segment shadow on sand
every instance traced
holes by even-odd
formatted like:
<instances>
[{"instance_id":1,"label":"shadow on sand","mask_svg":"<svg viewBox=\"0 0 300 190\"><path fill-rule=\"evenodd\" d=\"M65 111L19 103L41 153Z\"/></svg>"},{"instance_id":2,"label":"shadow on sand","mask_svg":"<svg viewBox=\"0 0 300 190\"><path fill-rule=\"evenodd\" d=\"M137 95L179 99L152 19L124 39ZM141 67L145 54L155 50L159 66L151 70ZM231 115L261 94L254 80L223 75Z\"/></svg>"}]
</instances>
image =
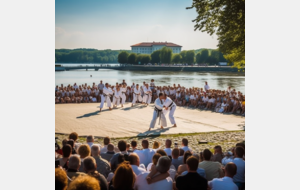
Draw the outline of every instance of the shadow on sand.
<instances>
[{"instance_id":1,"label":"shadow on sand","mask_svg":"<svg viewBox=\"0 0 300 190\"><path fill-rule=\"evenodd\" d=\"M135 105L132 107L127 107L122 109L122 110L127 111L131 110L132 109L142 109L146 108L146 107L145 105L139 104L140 105ZM154 107L154 105L148 105L147 107L151 107Z\"/></svg>"},{"instance_id":2,"label":"shadow on sand","mask_svg":"<svg viewBox=\"0 0 300 190\"><path fill-rule=\"evenodd\" d=\"M82 118L87 117L98 115L99 115L103 112L110 111L108 108L107 110L103 110L100 112L98 111L100 110L98 110L94 112L88 113L81 116L75 117L78 119Z\"/></svg>"},{"instance_id":3,"label":"shadow on sand","mask_svg":"<svg viewBox=\"0 0 300 190\"><path fill-rule=\"evenodd\" d=\"M137 135L138 139L142 139L146 137L150 139L152 139L156 137L161 135L161 133L163 133L167 131L171 128L174 128L172 127L166 127L163 129L159 129L161 128L157 129L148 131L146 131L142 133L140 133Z\"/></svg>"}]
</instances>

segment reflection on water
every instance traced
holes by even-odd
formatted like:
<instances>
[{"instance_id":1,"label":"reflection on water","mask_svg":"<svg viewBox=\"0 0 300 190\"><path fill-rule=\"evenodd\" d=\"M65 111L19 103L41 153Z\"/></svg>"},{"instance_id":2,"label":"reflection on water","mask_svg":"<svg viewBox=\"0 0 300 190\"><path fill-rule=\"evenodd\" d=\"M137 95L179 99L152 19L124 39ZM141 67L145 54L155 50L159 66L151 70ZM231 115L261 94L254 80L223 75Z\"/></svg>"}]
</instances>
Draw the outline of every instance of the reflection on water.
<instances>
[{"instance_id":1,"label":"reflection on water","mask_svg":"<svg viewBox=\"0 0 300 190\"><path fill-rule=\"evenodd\" d=\"M245 93L245 77L244 73L212 73L190 72L169 72L161 71L153 72L149 71L145 72L141 71L121 71L106 69L108 70L101 70L97 71L93 70L83 70L63 71L55 72L55 85L59 85L62 84L66 85L71 84L72 86L75 82L80 85L86 83L91 86L94 81L97 85L102 79L104 83L116 84L114 83L118 82L122 82L123 78L130 85L134 82L140 84L144 83L142 81L150 82L151 78L155 80L155 84L160 86L164 85L168 85L179 84L186 87L203 87L206 80L210 87L216 89L227 89L228 86L231 86L237 90Z\"/></svg>"}]
</instances>

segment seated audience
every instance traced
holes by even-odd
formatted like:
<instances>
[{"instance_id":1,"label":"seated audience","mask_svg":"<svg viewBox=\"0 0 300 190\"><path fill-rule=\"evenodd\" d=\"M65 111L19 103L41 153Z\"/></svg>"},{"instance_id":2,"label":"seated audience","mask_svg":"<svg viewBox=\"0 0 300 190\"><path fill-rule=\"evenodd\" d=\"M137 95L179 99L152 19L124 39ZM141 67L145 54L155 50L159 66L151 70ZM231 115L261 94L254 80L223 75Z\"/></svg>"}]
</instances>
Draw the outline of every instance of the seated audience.
<instances>
[{"instance_id":1,"label":"seated audience","mask_svg":"<svg viewBox=\"0 0 300 190\"><path fill-rule=\"evenodd\" d=\"M109 144L107 146L107 152L101 152L100 150L100 153L101 157L109 162L115 153L114 149L115 151L114 145L110 144Z\"/></svg>"},{"instance_id":2,"label":"seated audience","mask_svg":"<svg viewBox=\"0 0 300 190\"><path fill-rule=\"evenodd\" d=\"M182 148L180 148L184 150L184 152L189 150L190 151L192 152L192 149L188 147L188 139L184 138L182 140Z\"/></svg>"},{"instance_id":3,"label":"seated audience","mask_svg":"<svg viewBox=\"0 0 300 190\"><path fill-rule=\"evenodd\" d=\"M236 165L237 169L236 175L234 175L233 180L233 181L238 187L242 189L245 188L245 161L243 160L244 152L244 148L240 146L238 146L235 148L235 152L234 154L235 158L233 159L233 163Z\"/></svg>"},{"instance_id":4,"label":"seated audience","mask_svg":"<svg viewBox=\"0 0 300 190\"><path fill-rule=\"evenodd\" d=\"M180 159L179 156L179 150L178 148L174 148L172 151L172 165L174 165L174 166L177 172L178 169L178 166L183 164L183 159Z\"/></svg>"},{"instance_id":5,"label":"seated audience","mask_svg":"<svg viewBox=\"0 0 300 190\"><path fill-rule=\"evenodd\" d=\"M81 161L79 156L77 155L72 155L69 160L67 174L68 177L73 180L73 178L75 178L80 175L86 175L85 173L81 172L79 172L79 168L81 167Z\"/></svg>"},{"instance_id":6,"label":"seated audience","mask_svg":"<svg viewBox=\"0 0 300 190\"><path fill-rule=\"evenodd\" d=\"M68 162L72 152L72 147L68 144L67 144L63 146L62 150L63 154L63 158L60 158L59 160L60 164L59 165L67 170L68 168Z\"/></svg>"},{"instance_id":7,"label":"seated audience","mask_svg":"<svg viewBox=\"0 0 300 190\"><path fill-rule=\"evenodd\" d=\"M222 163L222 160L224 157L221 146L217 145L219 146L215 146L214 149L214 154L212 158L212 161L216 161L220 163Z\"/></svg>"},{"instance_id":8,"label":"seated audience","mask_svg":"<svg viewBox=\"0 0 300 190\"><path fill-rule=\"evenodd\" d=\"M207 180L197 172L199 162L198 159L193 156L191 156L187 159L186 164L187 162L187 174L183 175L177 177L176 182L176 189L181 190L207 190Z\"/></svg>"},{"instance_id":9,"label":"seated audience","mask_svg":"<svg viewBox=\"0 0 300 190\"><path fill-rule=\"evenodd\" d=\"M225 167L225 177L221 178L215 178L211 181L208 182L208 186L213 190L238 190L238 189L237 185L233 182L233 175L234 177L237 171L237 168L235 164L233 162L229 162Z\"/></svg>"},{"instance_id":10,"label":"seated audience","mask_svg":"<svg viewBox=\"0 0 300 190\"><path fill-rule=\"evenodd\" d=\"M132 169L136 175L137 176L141 173L147 171L143 168L139 167L140 165L140 161L138 155L136 153L132 153L128 156L128 160L132 168Z\"/></svg>"},{"instance_id":11,"label":"seated audience","mask_svg":"<svg viewBox=\"0 0 300 190\"><path fill-rule=\"evenodd\" d=\"M189 150L185 152L183 158L183 164L178 166L177 174L178 173L180 176L182 172L187 171L187 166L186 161L188 157L192 156L192 154Z\"/></svg>"},{"instance_id":12,"label":"seated audience","mask_svg":"<svg viewBox=\"0 0 300 190\"><path fill-rule=\"evenodd\" d=\"M100 188L99 181L95 178L88 175L84 176L80 176L78 177L73 181L71 182L68 188L68 190L100 190Z\"/></svg>"},{"instance_id":13,"label":"seated audience","mask_svg":"<svg viewBox=\"0 0 300 190\"><path fill-rule=\"evenodd\" d=\"M86 173L91 176L97 179L99 182L101 189L102 190L108 190L108 185L105 177L97 171L97 166L96 161L93 157L89 156L90 157L85 158L83 162L84 169L85 173ZM97 148L97 145L96 146Z\"/></svg>"},{"instance_id":14,"label":"seated audience","mask_svg":"<svg viewBox=\"0 0 300 190\"><path fill-rule=\"evenodd\" d=\"M144 165L145 167L148 166L149 163L151 163L152 158L155 153L156 152L152 149L149 149L149 144L148 140L144 139L146 140L142 140L142 145L143 149L141 150L137 150L133 152L137 153L140 159L140 163Z\"/></svg>"},{"instance_id":15,"label":"seated audience","mask_svg":"<svg viewBox=\"0 0 300 190\"><path fill-rule=\"evenodd\" d=\"M107 177L111 169L110 170L110 165L108 161L102 158L101 159L100 152L100 147L97 145L93 145L91 149L91 153L93 158L95 159L97 166L97 171L105 177Z\"/></svg>"},{"instance_id":16,"label":"seated audience","mask_svg":"<svg viewBox=\"0 0 300 190\"><path fill-rule=\"evenodd\" d=\"M85 144L82 144L78 149L78 153L80 156L81 161L82 163L84 159L85 158L91 155L91 151L89 145ZM81 172L85 171L83 169L83 164L81 163L81 167L79 169L80 173Z\"/></svg>"},{"instance_id":17,"label":"seated audience","mask_svg":"<svg viewBox=\"0 0 300 190\"><path fill-rule=\"evenodd\" d=\"M204 161L200 163L199 164L199 168L203 168L205 170L206 178L209 181L215 178L219 178L224 176L224 174L222 170L222 165L218 162L211 161L212 154L210 150L206 149L203 152Z\"/></svg>"},{"instance_id":18,"label":"seated audience","mask_svg":"<svg viewBox=\"0 0 300 190\"><path fill-rule=\"evenodd\" d=\"M68 180L66 172L62 169L60 168L56 168L55 171L55 190L66 190L68 186Z\"/></svg>"},{"instance_id":19,"label":"seated audience","mask_svg":"<svg viewBox=\"0 0 300 190\"><path fill-rule=\"evenodd\" d=\"M113 178L111 182L110 183L110 190L134 190L134 187L133 189L136 180L136 176L131 167L129 163L125 161L118 166L116 170Z\"/></svg>"},{"instance_id":20,"label":"seated audience","mask_svg":"<svg viewBox=\"0 0 300 190\"><path fill-rule=\"evenodd\" d=\"M118 142L118 147L121 152L120 153L116 153L115 156L114 154L110 161L111 166L111 170L114 171L116 170L118 163L118 158L120 154L127 154L128 156L128 152L126 150L126 143L127 145L126 141L122 140Z\"/></svg>"},{"instance_id":21,"label":"seated audience","mask_svg":"<svg viewBox=\"0 0 300 190\"><path fill-rule=\"evenodd\" d=\"M167 153L168 156L172 156L172 148L171 150L172 141L169 139L168 138L165 142L165 147L167 147L163 150Z\"/></svg>"},{"instance_id":22,"label":"seated audience","mask_svg":"<svg viewBox=\"0 0 300 190\"><path fill-rule=\"evenodd\" d=\"M101 153L104 153L108 151L107 147L108 145L109 143L110 145L110 138L109 137L105 137L103 141L105 142L103 142L104 144L104 145L100 150Z\"/></svg>"}]
</instances>

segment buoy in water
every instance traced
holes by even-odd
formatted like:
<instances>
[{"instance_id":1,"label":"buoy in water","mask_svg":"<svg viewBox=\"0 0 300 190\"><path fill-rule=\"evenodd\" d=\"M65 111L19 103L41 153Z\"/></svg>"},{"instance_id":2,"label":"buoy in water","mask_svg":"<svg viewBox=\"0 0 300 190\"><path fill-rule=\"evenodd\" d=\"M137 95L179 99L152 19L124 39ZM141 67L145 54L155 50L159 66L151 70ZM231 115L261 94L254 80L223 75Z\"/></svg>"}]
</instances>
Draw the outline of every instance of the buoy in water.
<instances>
[{"instance_id":1,"label":"buoy in water","mask_svg":"<svg viewBox=\"0 0 300 190\"><path fill-rule=\"evenodd\" d=\"M92 75L89 76L92 77Z\"/></svg>"}]
</instances>

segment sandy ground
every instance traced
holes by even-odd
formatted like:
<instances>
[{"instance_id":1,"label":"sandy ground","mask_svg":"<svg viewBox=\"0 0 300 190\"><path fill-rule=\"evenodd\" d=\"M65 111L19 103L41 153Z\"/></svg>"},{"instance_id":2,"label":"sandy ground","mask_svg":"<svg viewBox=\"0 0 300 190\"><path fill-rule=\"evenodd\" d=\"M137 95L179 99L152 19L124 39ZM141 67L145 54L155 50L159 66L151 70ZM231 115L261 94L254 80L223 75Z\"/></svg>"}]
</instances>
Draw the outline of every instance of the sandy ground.
<instances>
[{"instance_id":1,"label":"sandy ground","mask_svg":"<svg viewBox=\"0 0 300 190\"><path fill-rule=\"evenodd\" d=\"M110 112L107 107L103 108L102 112L99 112L99 103L87 103L83 104L55 104L55 133L66 133L77 132L80 136L91 135L102 137L108 136L113 137L120 137L141 136L165 134L191 133L200 132L225 131L243 130L243 126L245 126L245 117L233 115L229 115L211 112L212 111L204 111L197 109L178 107L177 108L174 115L177 125L177 127L173 129L167 115L167 120L168 126L162 130L158 124L157 124L155 128L148 132L153 113L154 105L152 104L147 107L140 105L132 107L130 103L126 103L123 108L114 109Z\"/></svg>"}]
</instances>

